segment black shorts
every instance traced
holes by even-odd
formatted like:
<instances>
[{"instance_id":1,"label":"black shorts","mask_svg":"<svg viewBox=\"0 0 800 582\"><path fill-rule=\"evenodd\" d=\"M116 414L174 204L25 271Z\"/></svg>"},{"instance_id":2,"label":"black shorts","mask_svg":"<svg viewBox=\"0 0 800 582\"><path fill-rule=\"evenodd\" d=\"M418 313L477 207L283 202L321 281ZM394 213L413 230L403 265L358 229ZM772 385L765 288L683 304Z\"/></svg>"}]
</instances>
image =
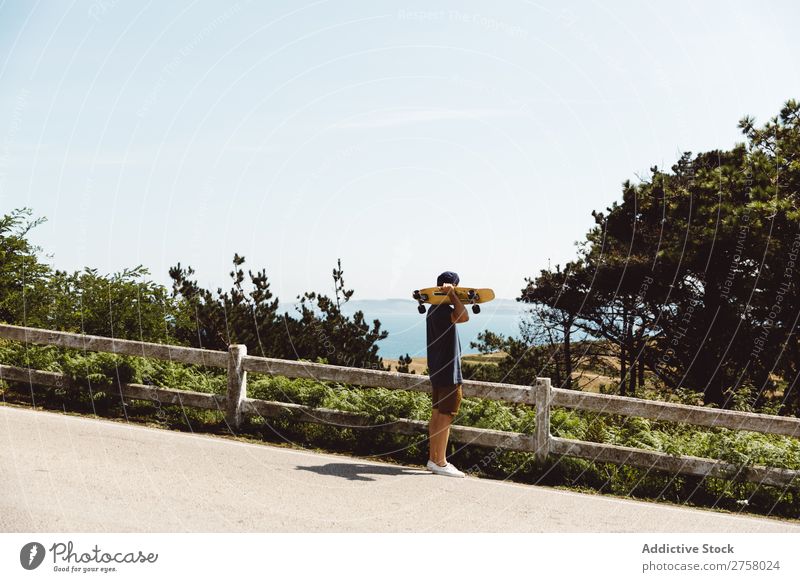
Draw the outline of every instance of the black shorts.
<instances>
[{"instance_id":1,"label":"black shorts","mask_svg":"<svg viewBox=\"0 0 800 582\"><path fill-rule=\"evenodd\" d=\"M441 413L448 413L454 415L458 412L462 398L462 388L461 384L448 386L432 387L432 408L437 410Z\"/></svg>"}]
</instances>

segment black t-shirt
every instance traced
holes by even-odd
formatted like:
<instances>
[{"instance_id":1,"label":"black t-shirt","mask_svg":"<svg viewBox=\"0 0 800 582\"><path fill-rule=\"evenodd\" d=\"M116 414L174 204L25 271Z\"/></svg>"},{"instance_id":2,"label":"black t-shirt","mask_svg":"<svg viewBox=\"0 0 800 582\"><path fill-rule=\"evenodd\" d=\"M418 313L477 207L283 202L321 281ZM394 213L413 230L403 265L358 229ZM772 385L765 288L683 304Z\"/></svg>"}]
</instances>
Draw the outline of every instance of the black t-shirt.
<instances>
[{"instance_id":1,"label":"black t-shirt","mask_svg":"<svg viewBox=\"0 0 800 582\"><path fill-rule=\"evenodd\" d=\"M426 321L427 337L427 356L429 372L432 385L436 387L444 387L462 383L461 364L461 347L456 324L452 323L451 316L454 309L451 305L442 304L438 305L431 305L427 313Z\"/></svg>"}]
</instances>

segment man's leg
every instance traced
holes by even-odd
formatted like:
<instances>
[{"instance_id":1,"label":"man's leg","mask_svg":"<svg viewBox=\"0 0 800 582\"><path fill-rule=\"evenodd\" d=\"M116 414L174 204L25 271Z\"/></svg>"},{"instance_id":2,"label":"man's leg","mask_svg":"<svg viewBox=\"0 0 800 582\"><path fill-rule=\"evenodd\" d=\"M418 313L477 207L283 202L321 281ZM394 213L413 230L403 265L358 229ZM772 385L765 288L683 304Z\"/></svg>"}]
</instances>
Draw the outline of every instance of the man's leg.
<instances>
[{"instance_id":1,"label":"man's leg","mask_svg":"<svg viewBox=\"0 0 800 582\"><path fill-rule=\"evenodd\" d=\"M444 466L447 462L446 459L446 449L449 438L450 426L452 422L453 415L449 413L440 413L437 409L433 409L429 426L429 434L430 448L429 459L440 466Z\"/></svg>"}]
</instances>

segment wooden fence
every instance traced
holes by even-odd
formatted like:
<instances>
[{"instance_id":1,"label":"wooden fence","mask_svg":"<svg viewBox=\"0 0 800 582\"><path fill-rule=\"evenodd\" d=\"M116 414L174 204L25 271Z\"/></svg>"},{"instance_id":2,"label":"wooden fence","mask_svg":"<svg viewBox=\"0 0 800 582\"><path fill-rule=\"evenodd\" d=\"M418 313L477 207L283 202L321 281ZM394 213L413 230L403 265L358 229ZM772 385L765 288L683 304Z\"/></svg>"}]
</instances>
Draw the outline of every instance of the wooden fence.
<instances>
[{"instance_id":1,"label":"wooden fence","mask_svg":"<svg viewBox=\"0 0 800 582\"><path fill-rule=\"evenodd\" d=\"M463 396L526 404L535 407L535 430L532 435L454 425L450 428L452 441L504 450L532 452L540 464L550 455L562 455L690 475L737 479L782 487L800 486L800 471L744 464L738 465L723 461L557 437L550 435L550 410L553 406L711 427L719 427L795 437L800 436L800 419L653 401L553 388L549 378L537 378L533 386L467 381L463 385ZM247 398L247 372L343 383L356 386L431 392L430 383L427 376L249 356L245 345L231 345L227 352L77 334L0 324L0 338L22 342L175 361L190 364L227 368L227 390L225 396L129 383L119 384L121 397L223 411L231 429L238 428L246 415L275 418L286 417L302 422L333 424L341 427L372 428L409 435L427 433L428 422L400 419L376 426L364 414ZM70 387L70 380L61 374L0 364L0 379L49 386Z\"/></svg>"}]
</instances>

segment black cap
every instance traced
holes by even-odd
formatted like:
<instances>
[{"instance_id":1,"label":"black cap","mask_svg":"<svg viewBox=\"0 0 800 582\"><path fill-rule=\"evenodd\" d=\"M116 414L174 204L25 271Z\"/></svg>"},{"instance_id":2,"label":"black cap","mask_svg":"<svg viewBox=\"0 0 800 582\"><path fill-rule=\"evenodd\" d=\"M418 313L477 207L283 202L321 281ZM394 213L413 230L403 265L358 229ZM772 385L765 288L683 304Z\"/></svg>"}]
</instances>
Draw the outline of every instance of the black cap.
<instances>
[{"instance_id":1,"label":"black cap","mask_svg":"<svg viewBox=\"0 0 800 582\"><path fill-rule=\"evenodd\" d=\"M454 272L450 271L445 271L438 276L437 281L437 286L441 286L446 283L449 283L455 286L457 286L460 281L458 274Z\"/></svg>"}]
</instances>

